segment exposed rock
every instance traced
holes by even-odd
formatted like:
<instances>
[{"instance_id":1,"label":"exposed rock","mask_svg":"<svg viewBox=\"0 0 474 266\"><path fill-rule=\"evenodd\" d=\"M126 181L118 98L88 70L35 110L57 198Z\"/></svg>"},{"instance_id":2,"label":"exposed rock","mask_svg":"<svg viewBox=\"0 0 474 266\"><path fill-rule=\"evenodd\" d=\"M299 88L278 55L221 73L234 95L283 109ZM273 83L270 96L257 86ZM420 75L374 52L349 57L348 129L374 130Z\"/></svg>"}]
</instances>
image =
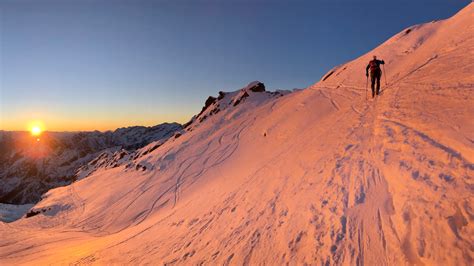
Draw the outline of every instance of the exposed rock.
<instances>
[{"instance_id":1,"label":"exposed rock","mask_svg":"<svg viewBox=\"0 0 474 266\"><path fill-rule=\"evenodd\" d=\"M259 82L253 85L254 86L247 88L251 91L256 92L263 92L265 91L265 87L264 83Z\"/></svg>"},{"instance_id":2,"label":"exposed rock","mask_svg":"<svg viewBox=\"0 0 474 266\"><path fill-rule=\"evenodd\" d=\"M249 96L249 94L245 91L241 97L236 99L234 102L233 106L236 106L243 101L243 100Z\"/></svg>"}]
</instances>

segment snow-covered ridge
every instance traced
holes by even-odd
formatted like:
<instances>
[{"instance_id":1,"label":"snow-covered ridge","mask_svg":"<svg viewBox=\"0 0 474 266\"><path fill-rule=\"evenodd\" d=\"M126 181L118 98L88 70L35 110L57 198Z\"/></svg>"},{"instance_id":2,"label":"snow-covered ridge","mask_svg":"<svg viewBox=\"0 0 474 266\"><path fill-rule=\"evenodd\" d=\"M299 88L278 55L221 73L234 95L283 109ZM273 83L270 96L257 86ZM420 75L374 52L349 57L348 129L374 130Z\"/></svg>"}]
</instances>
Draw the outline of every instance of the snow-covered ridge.
<instances>
[{"instance_id":1,"label":"snow-covered ridge","mask_svg":"<svg viewBox=\"0 0 474 266\"><path fill-rule=\"evenodd\" d=\"M415 72L425 71L427 67L436 66L439 75L428 75L430 81L418 76L422 83L431 82L441 85L452 82L452 78L456 77L459 83L467 86L472 85L470 78L472 73L464 72L464 66L459 64L458 59L462 60L472 58L472 52L467 50L465 54L453 56L452 52L470 45L473 38L470 34L472 30L473 10L474 5L470 4L451 19L433 21L408 27L392 37L371 51L352 61L334 68L322 77L323 84L334 86L343 86L349 84L356 84L360 86L365 86L364 74L366 64L374 55L385 60L386 66L385 78L389 81L389 85L399 82L408 82ZM460 76L458 71L463 71Z\"/></svg>"},{"instance_id":2,"label":"snow-covered ridge","mask_svg":"<svg viewBox=\"0 0 474 266\"><path fill-rule=\"evenodd\" d=\"M219 91L218 97L209 96L205 103L205 104L200 113L196 115L187 123L182 126L188 131L192 130L197 124L201 123L208 118L224 110L229 111L234 107L245 101L249 101L254 106L264 103L267 99L271 98L280 97L290 93L290 91L284 90L277 90L273 92L266 91L264 83L257 81L253 81L246 86L239 90L231 92L225 92Z\"/></svg>"},{"instance_id":3,"label":"snow-covered ridge","mask_svg":"<svg viewBox=\"0 0 474 266\"><path fill-rule=\"evenodd\" d=\"M208 97L200 113L194 116L189 122L184 125L182 130L174 129L167 137L154 141L143 147L137 150L115 149L108 149L96 154L95 159L89 160L77 169L73 180L80 180L92 175L99 175L103 172L111 169L115 169L131 175L136 174L151 173L162 170L174 156L167 155L165 156L159 155L161 150L157 149L164 145L176 145L175 141L181 137L184 139L194 130L198 128L208 134L218 131L230 121L249 111L290 93L290 91L284 90L279 90L272 92L266 91L263 82L255 81L240 89L232 92L219 92L219 97ZM42 203L37 205L26 213L26 219L41 214L48 216L53 216L60 212L69 211L72 203L56 204L49 205L49 196L54 190L44 195ZM204 128L199 128L200 124L204 124Z\"/></svg>"},{"instance_id":4,"label":"snow-covered ridge","mask_svg":"<svg viewBox=\"0 0 474 266\"><path fill-rule=\"evenodd\" d=\"M241 89L231 92L224 92L220 91L218 97L209 96L206 101L202 110L187 123L183 125L183 130L177 130L169 141L172 141L193 130L207 119L212 117L215 130L220 128L218 127L230 118L227 116L231 114L234 118L239 113L263 104L270 99L275 99L290 93L290 91L282 90L271 92L265 90L265 86L262 82L254 81ZM154 169L154 166L147 161L145 157L163 145L169 139L160 139L149 144L142 148L132 152L121 150L113 152L109 151L105 151L96 158L78 169L76 176L80 179L84 178L94 173L95 171L124 166L127 171L149 171ZM220 116L216 116L219 112Z\"/></svg>"},{"instance_id":5,"label":"snow-covered ridge","mask_svg":"<svg viewBox=\"0 0 474 266\"><path fill-rule=\"evenodd\" d=\"M71 185L50 190L29 216L0 227L0 264L103 264L254 265L471 265L473 260L474 224L474 165L474 124L471 118L474 111L474 66L472 62L474 48L473 3L449 19L416 26L408 32L402 32L364 56L342 65L325 79L304 90L277 97L261 92L237 92L209 100L202 113L195 117L185 130L162 143L152 143L138 151L130 160L135 167L120 166L100 169L90 176ZM373 54L386 61L381 97L366 100L365 67Z\"/></svg>"}]
</instances>

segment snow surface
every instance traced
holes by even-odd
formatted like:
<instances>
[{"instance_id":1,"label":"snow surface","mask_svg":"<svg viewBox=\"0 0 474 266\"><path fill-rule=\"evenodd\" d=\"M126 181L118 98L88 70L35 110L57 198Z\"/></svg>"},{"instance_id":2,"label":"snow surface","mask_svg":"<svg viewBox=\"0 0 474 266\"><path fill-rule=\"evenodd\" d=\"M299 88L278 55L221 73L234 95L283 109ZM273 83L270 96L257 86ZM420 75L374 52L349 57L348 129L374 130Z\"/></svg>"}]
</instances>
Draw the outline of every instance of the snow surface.
<instances>
[{"instance_id":1,"label":"snow surface","mask_svg":"<svg viewBox=\"0 0 474 266\"><path fill-rule=\"evenodd\" d=\"M7 222L15 221L16 220L22 217L28 210L34 206L34 204L15 205L7 204L0 203L0 221Z\"/></svg>"},{"instance_id":2,"label":"snow surface","mask_svg":"<svg viewBox=\"0 0 474 266\"><path fill-rule=\"evenodd\" d=\"M237 105L231 104L244 90L226 94L219 101L213 102L203 112L219 111L201 121L195 116L184 132L154 148L150 145L138 151L139 156L131 161L136 167L122 166L95 171L89 178L49 191L33 209L42 210L40 214L8 224L0 224L0 264L91 264L241 264L388 265L472 265L474 236L473 176L474 164L474 97L474 3L450 19L415 26L403 31L369 53L334 69L332 74L309 88L284 95L272 95L267 92L253 92ZM387 85L378 99L366 101L365 66L374 54L385 61Z\"/></svg>"}]
</instances>

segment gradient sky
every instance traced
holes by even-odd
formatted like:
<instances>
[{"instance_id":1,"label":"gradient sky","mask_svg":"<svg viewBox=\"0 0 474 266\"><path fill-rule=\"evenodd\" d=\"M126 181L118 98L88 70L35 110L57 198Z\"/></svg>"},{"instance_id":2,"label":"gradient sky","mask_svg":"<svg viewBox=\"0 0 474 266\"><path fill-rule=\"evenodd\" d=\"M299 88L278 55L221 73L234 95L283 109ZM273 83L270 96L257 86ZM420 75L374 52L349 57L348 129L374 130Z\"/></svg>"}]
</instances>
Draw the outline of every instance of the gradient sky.
<instances>
[{"instance_id":1,"label":"gradient sky","mask_svg":"<svg viewBox=\"0 0 474 266\"><path fill-rule=\"evenodd\" d=\"M135 125L153 125L167 121L185 122L200 110L208 95L216 95L219 90L229 91L239 89L254 80L260 80L271 90L301 88L311 85L334 66L355 58L372 49L396 33L411 25L449 17L471 2L470 0L437 0L383 1L379 0L259 1L121 1L63 0L59 1L23 0L0 0L0 130L24 130L31 121L40 119L48 130L103 130Z\"/></svg>"}]
</instances>

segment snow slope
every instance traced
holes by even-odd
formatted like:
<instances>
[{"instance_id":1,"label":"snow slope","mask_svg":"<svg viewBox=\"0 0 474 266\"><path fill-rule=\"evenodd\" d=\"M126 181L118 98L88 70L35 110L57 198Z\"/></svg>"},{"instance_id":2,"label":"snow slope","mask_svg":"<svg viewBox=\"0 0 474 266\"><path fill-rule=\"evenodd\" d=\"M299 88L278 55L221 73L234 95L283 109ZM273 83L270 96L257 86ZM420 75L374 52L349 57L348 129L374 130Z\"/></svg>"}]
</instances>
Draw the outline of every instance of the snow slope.
<instances>
[{"instance_id":1,"label":"snow slope","mask_svg":"<svg viewBox=\"0 0 474 266\"><path fill-rule=\"evenodd\" d=\"M121 166L97 171L87 178L68 186L51 190L34 208L39 214L8 224L0 224L0 264L32 263L125 264L241 264L388 265L472 265L474 236L473 174L474 166L474 74L474 5L472 3L450 19L415 26L403 31L369 53L334 69L319 82L304 90L282 95L250 91L248 87L208 102L202 113L194 118L184 132L154 148L150 146L138 151L141 156L131 159L134 167ZM374 101L365 99L365 66L373 54L385 60L388 86L383 86L382 96ZM197 117L220 109L201 121ZM236 105L232 104L246 92L247 96Z\"/></svg>"}]
</instances>

